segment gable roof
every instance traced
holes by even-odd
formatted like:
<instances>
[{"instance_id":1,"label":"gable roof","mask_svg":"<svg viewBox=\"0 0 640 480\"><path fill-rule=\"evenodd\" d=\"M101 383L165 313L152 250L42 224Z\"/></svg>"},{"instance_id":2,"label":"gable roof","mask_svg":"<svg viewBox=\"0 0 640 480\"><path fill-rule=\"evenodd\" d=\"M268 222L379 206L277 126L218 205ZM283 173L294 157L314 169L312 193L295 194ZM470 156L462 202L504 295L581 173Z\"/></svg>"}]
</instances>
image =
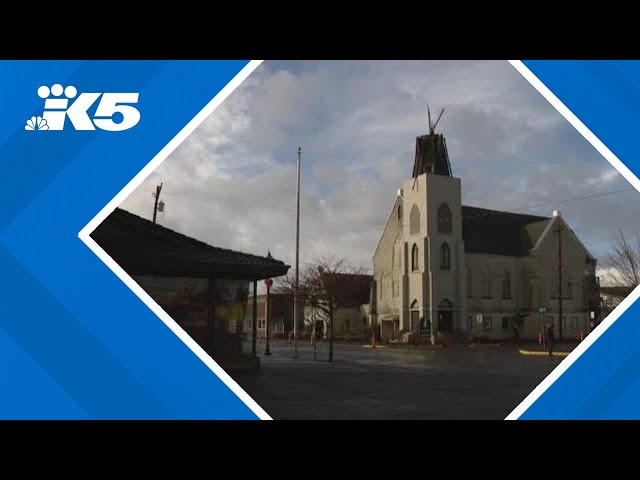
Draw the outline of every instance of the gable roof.
<instances>
[{"instance_id":1,"label":"gable roof","mask_svg":"<svg viewBox=\"0 0 640 480\"><path fill-rule=\"evenodd\" d=\"M627 297L634 289L636 287L630 286L600 286L600 291L601 295L606 295L623 299Z\"/></svg>"},{"instance_id":2,"label":"gable roof","mask_svg":"<svg viewBox=\"0 0 640 480\"><path fill-rule=\"evenodd\" d=\"M131 274L198 275L216 275L228 278L259 279L284 275L290 267L280 260L213 246L150 221L117 207L90 236L124 269Z\"/></svg>"},{"instance_id":3,"label":"gable roof","mask_svg":"<svg viewBox=\"0 0 640 480\"><path fill-rule=\"evenodd\" d=\"M324 283L330 285L337 303L338 307L355 307L364 304L368 304L370 300L370 289L373 276L364 274L332 273L322 273L321 275Z\"/></svg>"},{"instance_id":4,"label":"gable roof","mask_svg":"<svg viewBox=\"0 0 640 480\"><path fill-rule=\"evenodd\" d=\"M551 218L524 214L513 213L468 206L462 206L462 227L466 253L478 253L517 256L527 255L541 234Z\"/></svg>"}]
</instances>

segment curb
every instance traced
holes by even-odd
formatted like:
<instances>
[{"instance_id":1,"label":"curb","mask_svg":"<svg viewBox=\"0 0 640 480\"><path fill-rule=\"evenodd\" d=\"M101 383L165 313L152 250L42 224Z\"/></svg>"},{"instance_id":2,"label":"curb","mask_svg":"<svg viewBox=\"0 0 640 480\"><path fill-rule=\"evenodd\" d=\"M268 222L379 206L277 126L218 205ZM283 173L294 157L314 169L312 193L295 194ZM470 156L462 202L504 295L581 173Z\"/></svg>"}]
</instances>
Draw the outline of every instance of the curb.
<instances>
[{"instance_id":1,"label":"curb","mask_svg":"<svg viewBox=\"0 0 640 480\"><path fill-rule=\"evenodd\" d=\"M564 357L569 356L570 352L558 351L550 352L552 353L541 351L533 351L520 349L519 352L521 355L528 356L547 356L545 357L552 356Z\"/></svg>"}]
</instances>

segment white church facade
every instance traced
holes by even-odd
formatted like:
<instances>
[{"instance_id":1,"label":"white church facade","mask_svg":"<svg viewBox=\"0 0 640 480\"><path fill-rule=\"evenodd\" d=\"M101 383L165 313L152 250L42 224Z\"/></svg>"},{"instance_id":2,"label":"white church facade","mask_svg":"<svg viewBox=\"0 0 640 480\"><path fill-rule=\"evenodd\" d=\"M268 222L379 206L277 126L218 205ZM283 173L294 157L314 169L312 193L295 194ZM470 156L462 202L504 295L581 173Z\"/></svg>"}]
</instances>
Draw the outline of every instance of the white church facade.
<instances>
[{"instance_id":1,"label":"white church facade","mask_svg":"<svg viewBox=\"0 0 640 480\"><path fill-rule=\"evenodd\" d=\"M470 339L478 337L485 339L536 338L544 325L554 325L556 338L571 339L586 334L590 318L597 306L596 260L557 211L548 217L506 212L461 205L461 180L452 176L445 139L432 131L428 134L417 138L413 176L403 183L397 194L385 227L373 257L373 277L370 302L370 321L385 340L394 337L408 341L423 336L433 341L444 335L460 335Z\"/></svg>"}]
</instances>

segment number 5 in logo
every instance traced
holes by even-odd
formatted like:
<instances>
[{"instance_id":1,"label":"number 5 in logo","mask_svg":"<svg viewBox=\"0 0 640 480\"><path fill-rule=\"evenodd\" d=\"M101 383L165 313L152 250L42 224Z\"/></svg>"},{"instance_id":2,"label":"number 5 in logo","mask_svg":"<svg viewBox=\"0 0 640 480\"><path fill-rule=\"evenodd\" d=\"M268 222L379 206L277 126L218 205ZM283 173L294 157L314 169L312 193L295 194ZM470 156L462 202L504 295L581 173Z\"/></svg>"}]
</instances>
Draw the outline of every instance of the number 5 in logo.
<instances>
[{"instance_id":1,"label":"number 5 in logo","mask_svg":"<svg viewBox=\"0 0 640 480\"><path fill-rule=\"evenodd\" d=\"M139 111L134 107L127 104L134 104L138 102L139 93L104 93L95 113L93 122L95 126L103 130L112 131L121 131L129 129L135 126L139 121L141 116ZM123 120L119 123L115 123L112 118L115 113L120 113Z\"/></svg>"}]
</instances>

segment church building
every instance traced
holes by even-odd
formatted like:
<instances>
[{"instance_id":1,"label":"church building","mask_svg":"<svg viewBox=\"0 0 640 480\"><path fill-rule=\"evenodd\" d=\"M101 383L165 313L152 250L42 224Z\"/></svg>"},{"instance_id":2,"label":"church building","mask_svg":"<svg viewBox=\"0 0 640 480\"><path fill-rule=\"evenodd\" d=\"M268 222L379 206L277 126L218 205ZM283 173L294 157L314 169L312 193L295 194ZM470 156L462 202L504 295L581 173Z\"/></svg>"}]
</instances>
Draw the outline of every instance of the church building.
<instances>
[{"instance_id":1,"label":"church building","mask_svg":"<svg viewBox=\"0 0 640 480\"><path fill-rule=\"evenodd\" d=\"M557 339L571 340L586 334L591 316L596 315L599 303L598 283L595 275L596 261L557 210L547 217L493 210L461 204L462 181L452 175L445 138L431 124L429 134L417 137L413 174L398 190L385 227L373 257L373 277L370 302L370 321L384 339L435 341L455 337L486 340L535 339L547 325L553 325Z\"/></svg>"}]
</instances>

